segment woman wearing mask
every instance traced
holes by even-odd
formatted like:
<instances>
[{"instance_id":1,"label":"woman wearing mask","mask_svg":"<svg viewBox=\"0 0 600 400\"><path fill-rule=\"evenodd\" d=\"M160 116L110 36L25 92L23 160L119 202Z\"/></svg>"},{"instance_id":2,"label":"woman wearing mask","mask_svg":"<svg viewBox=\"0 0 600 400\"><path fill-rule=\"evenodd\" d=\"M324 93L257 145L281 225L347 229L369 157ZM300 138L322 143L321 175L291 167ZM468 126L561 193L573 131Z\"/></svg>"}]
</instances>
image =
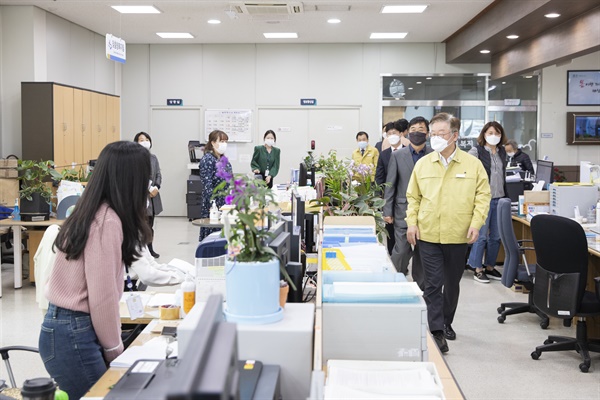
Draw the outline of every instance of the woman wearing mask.
<instances>
[{"instance_id":1,"label":"woman wearing mask","mask_svg":"<svg viewBox=\"0 0 600 400\"><path fill-rule=\"evenodd\" d=\"M151 153L151 172L149 186L149 200L147 210L149 224L152 231L152 238L154 234L153 227L155 216L159 214L163 211L162 203L159 191L162 183L162 177L157 156ZM138 143L149 151L152 147L152 141L150 135L144 132L136 134L133 141ZM155 252L153 248L152 240L148 244L148 249L151 255L155 258L159 258L161 256Z\"/></svg>"},{"instance_id":2,"label":"woman wearing mask","mask_svg":"<svg viewBox=\"0 0 600 400\"><path fill-rule=\"evenodd\" d=\"M475 269L474 276L475 280L482 283L489 283L490 279L501 280L501 274L495 268L496 261L500 246L500 239L497 221L497 212L498 200L507 196L505 176L507 161L506 152L503 146L507 141L502 124L493 121L487 123L483 128L477 140L477 145L469 150L469 154L478 158L482 163L488 175L492 197L489 211L485 225L481 228L478 239L473 245L467 262L470 267ZM485 251L485 261L482 260Z\"/></svg>"},{"instance_id":3,"label":"woman wearing mask","mask_svg":"<svg viewBox=\"0 0 600 400\"><path fill-rule=\"evenodd\" d=\"M267 130L264 135L264 145L259 146L255 146L253 156L251 162L251 167L254 173L262 175L269 188L272 188L274 178L278 173L280 162L280 149L275 147L276 139L276 134L271 130Z\"/></svg>"},{"instance_id":4,"label":"woman wearing mask","mask_svg":"<svg viewBox=\"0 0 600 400\"><path fill-rule=\"evenodd\" d=\"M119 307L119 302L123 292L124 266L129 265L140 256L140 249L145 246L151 235L146 216L148 181L151 172L150 153L133 142L118 141L108 144L101 152L90 180L73 213L62 226L54 243L57 251L54 267L48 280L45 293L50 305L41 327L39 342L39 352L48 373L73 400L82 397L105 372L108 364L123 351Z\"/></svg>"},{"instance_id":5,"label":"woman wearing mask","mask_svg":"<svg viewBox=\"0 0 600 400\"><path fill-rule=\"evenodd\" d=\"M205 148L205 153L200 161L199 166L200 179L202 186L202 201L200 218L209 218L213 199L217 207L220 208L225 204L225 200L223 196L218 196L212 199L214 189L224 180L217 176L217 163L225 153L227 147L228 135L222 131L218 130L214 130L209 135L208 142ZM200 230L199 241L202 241L206 236L219 229L213 228L208 228L202 227ZM230 173L232 170L231 165L228 161L226 167Z\"/></svg>"}]
</instances>

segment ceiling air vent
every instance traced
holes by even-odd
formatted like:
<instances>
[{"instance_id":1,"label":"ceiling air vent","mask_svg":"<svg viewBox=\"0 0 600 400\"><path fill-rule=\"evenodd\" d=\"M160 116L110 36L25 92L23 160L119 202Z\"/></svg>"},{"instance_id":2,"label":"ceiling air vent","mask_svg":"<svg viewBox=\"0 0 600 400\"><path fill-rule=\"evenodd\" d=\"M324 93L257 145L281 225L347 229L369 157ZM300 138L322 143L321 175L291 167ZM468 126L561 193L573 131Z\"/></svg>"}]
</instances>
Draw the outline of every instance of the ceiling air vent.
<instances>
[{"instance_id":1,"label":"ceiling air vent","mask_svg":"<svg viewBox=\"0 0 600 400\"><path fill-rule=\"evenodd\" d=\"M285 16L303 13L303 7L301 2L283 2L265 3L245 2L240 4L236 4L236 8L239 8L242 14L250 16Z\"/></svg>"}]
</instances>

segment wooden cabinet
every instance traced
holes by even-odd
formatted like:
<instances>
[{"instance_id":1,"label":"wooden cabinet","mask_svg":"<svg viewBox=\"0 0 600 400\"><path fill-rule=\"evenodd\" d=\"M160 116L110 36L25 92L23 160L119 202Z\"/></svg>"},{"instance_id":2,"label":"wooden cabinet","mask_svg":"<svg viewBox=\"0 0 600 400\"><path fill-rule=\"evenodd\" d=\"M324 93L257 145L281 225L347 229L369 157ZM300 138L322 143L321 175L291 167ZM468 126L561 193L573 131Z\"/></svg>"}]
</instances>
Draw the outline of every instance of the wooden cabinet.
<instances>
[{"instance_id":1,"label":"wooden cabinet","mask_svg":"<svg viewBox=\"0 0 600 400\"><path fill-rule=\"evenodd\" d=\"M22 92L22 158L36 160L53 160L58 169L76 164L86 164L89 160L96 159L106 144L120 139L120 97L49 82L23 82L21 86Z\"/></svg>"}]
</instances>

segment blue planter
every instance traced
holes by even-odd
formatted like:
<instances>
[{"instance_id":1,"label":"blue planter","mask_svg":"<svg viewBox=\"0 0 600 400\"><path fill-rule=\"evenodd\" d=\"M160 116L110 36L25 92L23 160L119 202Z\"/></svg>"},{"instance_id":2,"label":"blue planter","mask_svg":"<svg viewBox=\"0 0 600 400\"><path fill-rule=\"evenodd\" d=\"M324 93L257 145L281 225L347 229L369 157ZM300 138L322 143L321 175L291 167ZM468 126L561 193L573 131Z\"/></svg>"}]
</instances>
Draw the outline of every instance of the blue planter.
<instances>
[{"instance_id":1,"label":"blue planter","mask_svg":"<svg viewBox=\"0 0 600 400\"><path fill-rule=\"evenodd\" d=\"M275 259L268 262L241 262L225 260L226 298L227 302L225 312L228 322L234 322L252 324L263 324L277 322L283 318L283 311L279 304L280 278L279 260Z\"/></svg>"}]
</instances>

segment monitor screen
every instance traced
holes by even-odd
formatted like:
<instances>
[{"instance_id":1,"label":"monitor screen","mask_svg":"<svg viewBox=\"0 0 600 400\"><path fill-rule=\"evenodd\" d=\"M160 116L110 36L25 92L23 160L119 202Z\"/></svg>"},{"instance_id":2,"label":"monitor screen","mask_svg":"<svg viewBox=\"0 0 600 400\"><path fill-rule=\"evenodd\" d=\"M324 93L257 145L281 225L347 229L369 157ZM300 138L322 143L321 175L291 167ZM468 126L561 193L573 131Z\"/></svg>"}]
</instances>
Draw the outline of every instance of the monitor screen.
<instances>
[{"instance_id":1,"label":"monitor screen","mask_svg":"<svg viewBox=\"0 0 600 400\"><path fill-rule=\"evenodd\" d=\"M292 216L293 226L299 226L301 233L300 237L303 237L304 233L304 223L305 207L305 203L302 199L301 195L294 190L292 193Z\"/></svg>"},{"instance_id":2,"label":"monitor screen","mask_svg":"<svg viewBox=\"0 0 600 400\"><path fill-rule=\"evenodd\" d=\"M307 186L308 176L308 171L307 166L305 162L301 162L299 166L298 186L302 187Z\"/></svg>"},{"instance_id":3,"label":"monitor screen","mask_svg":"<svg viewBox=\"0 0 600 400\"><path fill-rule=\"evenodd\" d=\"M269 243L269 247L277 254L283 266L287 265L289 261L290 251L290 232L282 232L277 236Z\"/></svg>"},{"instance_id":4,"label":"monitor screen","mask_svg":"<svg viewBox=\"0 0 600 400\"><path fill-rule=\"evenodd\" d=\"M535 181L536 183L543 180L545 182L545 186L550 185L553 181L553 162L544 160L537 160L536 176ZM545 190L548 187L544 187Z\"/></svg>"}]
</instances>

